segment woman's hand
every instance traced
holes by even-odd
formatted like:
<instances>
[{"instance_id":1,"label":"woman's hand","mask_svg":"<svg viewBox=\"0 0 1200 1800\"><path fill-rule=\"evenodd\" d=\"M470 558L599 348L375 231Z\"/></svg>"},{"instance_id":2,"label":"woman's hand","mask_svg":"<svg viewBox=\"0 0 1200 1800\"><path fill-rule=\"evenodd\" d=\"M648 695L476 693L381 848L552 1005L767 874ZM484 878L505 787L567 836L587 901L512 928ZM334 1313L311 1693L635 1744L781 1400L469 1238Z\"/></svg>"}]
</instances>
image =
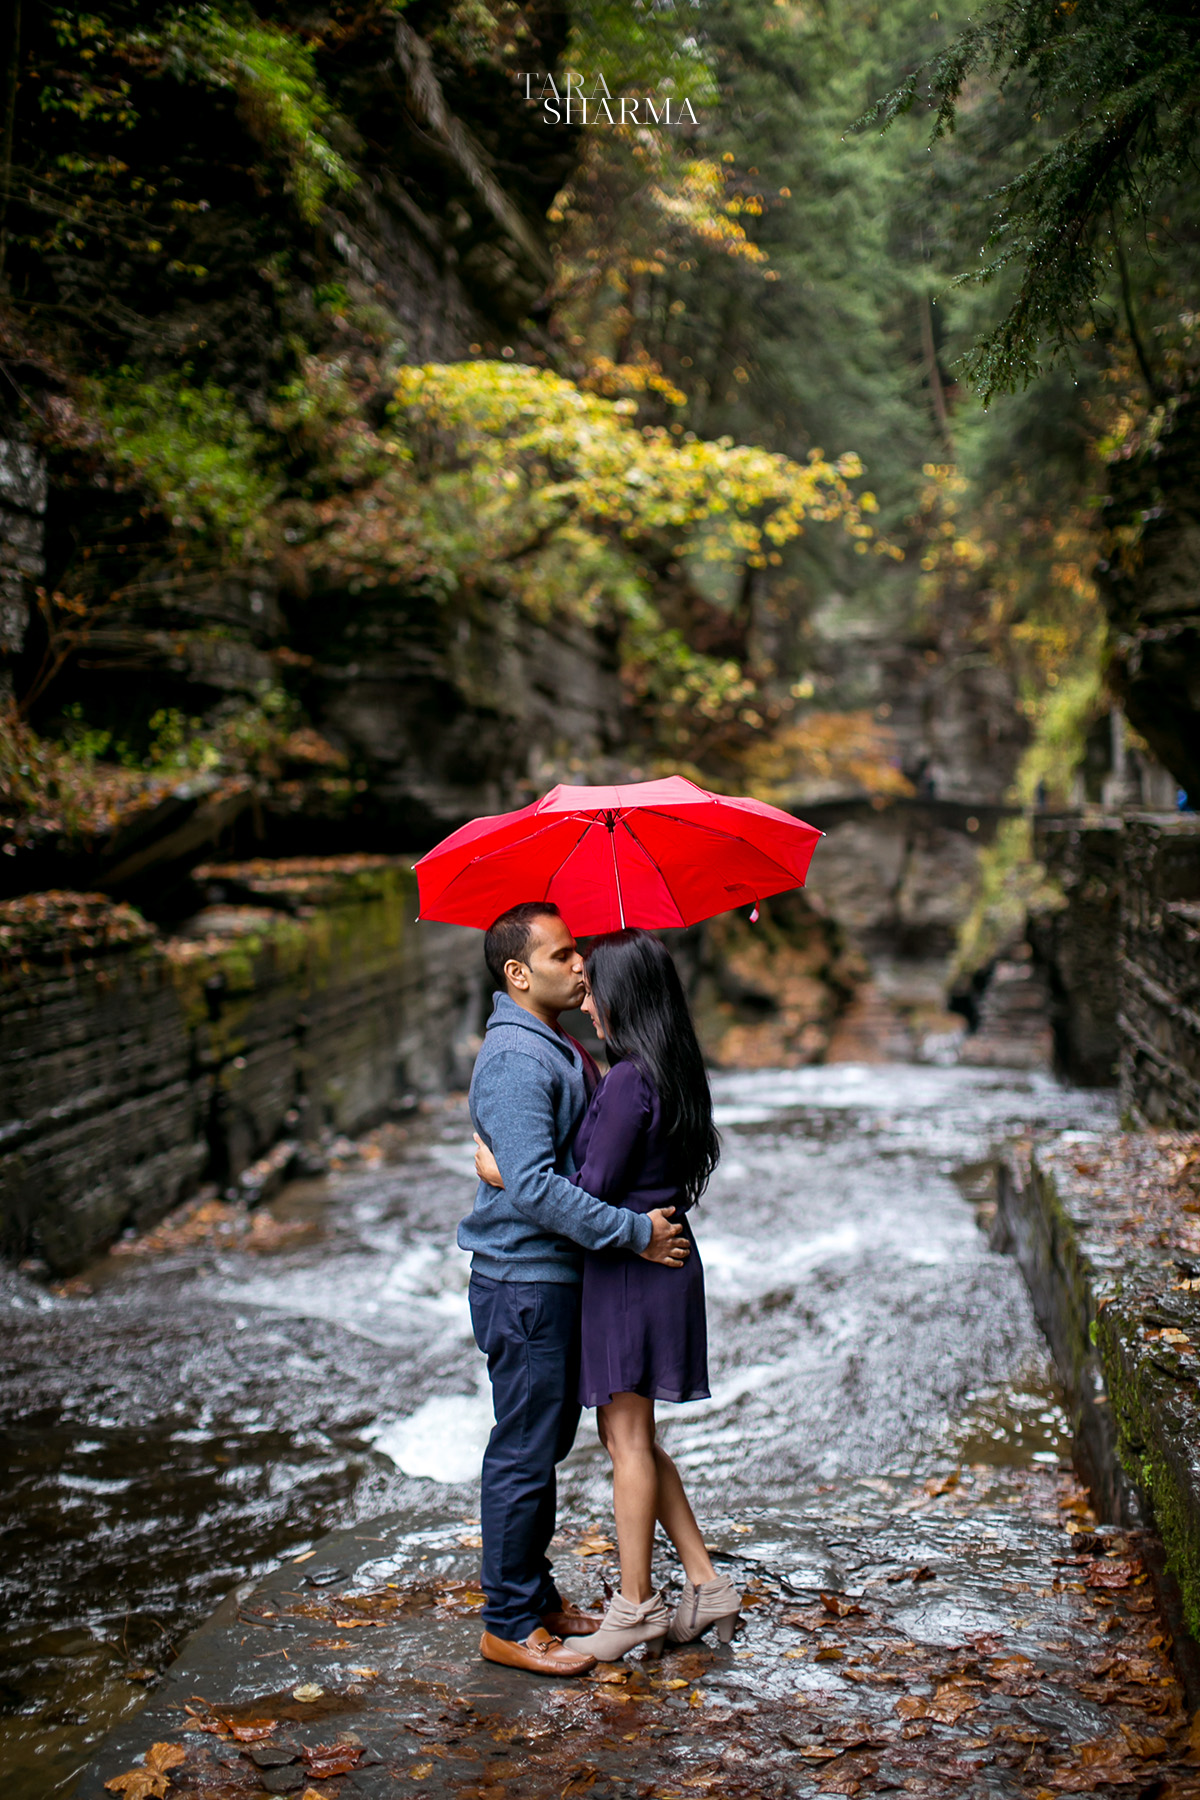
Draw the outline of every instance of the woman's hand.
<instances>
[{"instance_id":1,"label":"woman's hand","mask_svg":"<svg viewBox=\"0 0 1200 1800\"><path fill-rule=\"evenodd\" d=\"M475 1170L478 1178L492 1187L503 1189L505 1185L492 1152L483 1142L476 1132L473 1136L476 1145L475 1162Z\"/></svg>"}]
</instances>

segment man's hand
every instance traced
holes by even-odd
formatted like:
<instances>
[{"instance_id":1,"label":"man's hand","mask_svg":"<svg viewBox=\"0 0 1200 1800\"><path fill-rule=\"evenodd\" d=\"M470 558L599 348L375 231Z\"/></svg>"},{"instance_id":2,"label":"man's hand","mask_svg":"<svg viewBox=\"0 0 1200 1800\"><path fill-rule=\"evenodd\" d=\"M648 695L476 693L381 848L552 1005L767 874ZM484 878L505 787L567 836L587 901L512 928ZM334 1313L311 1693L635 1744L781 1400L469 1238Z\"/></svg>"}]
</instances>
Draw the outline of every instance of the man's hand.
<instances>
[{"instance_id":1,"label":"man's hand","mask_svg":"<svg viewBox=\"0 0 1200 1800\"><path fill-rule=\"evenodd\" d=\"M648 1215L652 1225L652 1237L647 1247L639 1253L645 1260L671 1267L681 1267L690 1254L690 1243L683 1233L683 1225L673 1222L674 1207L653 1209Z\"/></svg>"},{"instance_id":2,"label":"man's hand","mask_svg":"<svg viewBox=\"0 0 1200 1800\"><path fill-rule=\"evenodd\" d=\"M472 1133L476 1147L475 1160L475 1169L477 1177L490 1186L503 1189L504 1183L494 1156L490 1149L484 1144L478 1133Z\"/></svg>"}]
</instances>

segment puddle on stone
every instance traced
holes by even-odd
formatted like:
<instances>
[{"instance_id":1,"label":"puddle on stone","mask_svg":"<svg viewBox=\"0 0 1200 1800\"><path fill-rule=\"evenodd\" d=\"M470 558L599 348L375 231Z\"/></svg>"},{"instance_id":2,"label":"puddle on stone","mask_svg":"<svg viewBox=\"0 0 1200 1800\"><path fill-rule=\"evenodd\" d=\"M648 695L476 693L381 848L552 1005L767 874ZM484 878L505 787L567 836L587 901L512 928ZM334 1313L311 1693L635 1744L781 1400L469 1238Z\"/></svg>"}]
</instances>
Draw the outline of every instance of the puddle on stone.
<instances>
[{"instance_id":1,"label":"puddle on stone","mask_svg":"<svg viewBox=\"0 0 1200 1800\"><path fill-rule=\"evenodd\" d=\"M954 1439L964 1463L1018 1468L1033 1464L1069 1468L1072 1463L1072 1434L1060 1387L1048 1365L1014 1381L1013 1385L975 1400L955 1428Z\"/></svg>"}]
</instances>

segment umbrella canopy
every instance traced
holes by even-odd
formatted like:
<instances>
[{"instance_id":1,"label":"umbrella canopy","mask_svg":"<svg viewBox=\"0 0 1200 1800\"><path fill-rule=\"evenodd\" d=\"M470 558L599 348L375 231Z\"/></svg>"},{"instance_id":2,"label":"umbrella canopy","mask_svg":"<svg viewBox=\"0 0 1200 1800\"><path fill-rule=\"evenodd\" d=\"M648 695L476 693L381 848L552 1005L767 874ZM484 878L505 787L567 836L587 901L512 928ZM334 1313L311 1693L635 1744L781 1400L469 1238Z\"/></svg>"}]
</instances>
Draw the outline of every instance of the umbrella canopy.
<instances>
[{"instance_id":1,"label":"umbrella canopy","mask_svg":"<svg viewBox=\"0 0 1200 1800\"><path fill-rule=\"evenodd\" d=\"M617 786L557 786L535 803L514 812L477 819L454 832L417 863L421 918L486 928L505 910L524 901L547 899L557 904L570 929L578 936L598 935L627 926L654 928L687 926L738 906L803 884L820 831L779 809L754 799L713 795L681 777Z\"/></svg>"}]
</instances>

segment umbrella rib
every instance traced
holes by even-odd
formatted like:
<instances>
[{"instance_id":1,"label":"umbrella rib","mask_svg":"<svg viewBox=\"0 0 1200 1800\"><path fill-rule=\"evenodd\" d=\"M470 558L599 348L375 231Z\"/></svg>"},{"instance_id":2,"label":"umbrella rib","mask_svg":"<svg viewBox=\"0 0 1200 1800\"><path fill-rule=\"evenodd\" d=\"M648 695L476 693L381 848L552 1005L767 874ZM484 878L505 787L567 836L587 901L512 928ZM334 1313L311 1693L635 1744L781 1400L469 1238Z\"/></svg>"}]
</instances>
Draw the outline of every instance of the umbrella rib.
<instances>
[{"instance_id":1,"label":"umbrella rib","mask_svg":"<svg viewBox=\"0 0 1200 1800\"><path fill-rule=\"evenodd\" d=\"M725 831L705 823L688 821L670 813L662 812L659 808L638 808L639 811L666 819L677 825L706 831L752 849L784 873L794 877L794 872L756 844L750 843L748 839L735 833Z\"/></svg>"},{"instance_id":2,"label":"umbrella rib","mask_svg":"<svg viewBox=\"0 0 1200 1800\"><path fill-rule=\"evenodd\" d=\"M662 880L664 888L679 917L681 926L683 922L682 913L675 898L665 873L657 860L633 829L625 815L618 815L621 823L642 852L650 862ZM614 869L615 867L615 846L614 848Z\"/></svg>"},{"instance_id":3,"label":"umbrella rib","mask_svg":"<svg viewBox=\"0 0 1200 1800\"><path fill-rule=\"evenodd\" d=\"M525 837L504 845L498 850L482 851L476 854L455 873L438 891L435 903L440 903L443 898L478 865L507 850L527 845L536 838L554 829L563 821L559 818ZM589 824L563 860L565 864L590 826L590 820ZM555 871L555 875L564 864L560 863ZM577 817L584 815L566 815Z\"/></svg>"},{"instance_id":4,"label":"umbrella rib","mask_svg":"<svg viewBox=\"0 0 1200 1800\"><path fill-rule=\"evenodd\" d=\"M556 878L560 875L566 864L576 852L596 822L595 818L588 818L582 813L568 816L584 820L584 828L570 848L562 858L547 880L544 898L548 899L550 888Z\"/></svg>"}]
</instances>

